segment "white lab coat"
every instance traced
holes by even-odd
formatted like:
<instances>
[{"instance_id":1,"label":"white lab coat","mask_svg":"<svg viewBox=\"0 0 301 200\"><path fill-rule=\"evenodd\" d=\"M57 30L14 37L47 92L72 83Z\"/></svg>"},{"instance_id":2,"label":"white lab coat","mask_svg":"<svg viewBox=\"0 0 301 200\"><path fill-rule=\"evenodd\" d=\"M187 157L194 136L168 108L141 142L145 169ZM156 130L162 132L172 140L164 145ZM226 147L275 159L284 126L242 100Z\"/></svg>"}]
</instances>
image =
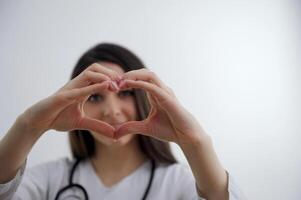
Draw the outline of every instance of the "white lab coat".
<instances>
[{"instance_id":1,"label":"white lab coat","mask_svg":"<svg viewBox=\"0 0 301 200\"><path fill-rule=\"evenodd\" d=\"M60 189L68 184L69 173L74 161L68 158L61 158L55 160L40 164L26 170L26 160L15 177L5 184L0 184L0 200L6 200L10 199L17 200L53 200ZM132 173L113 186L109 187L105 186L96 174L88 158L79 164L74 174L73 182L81 184L87 191L90 200L119 200L123 199L134 200L140 200L144 193L150 176L151 162L147 161ZM161 164L157 165L153 181L147 200L203 200L204 198L198 196L196 189L195 180L190 169L182 164L177 163L171 165ZM234 181L232 176L229 174L229 180L228 189L230 196L230 200L245 200L243 193ZM62 196L67 196L74 193L71 188ZM75 193L81 193L78 189Z\"/></svg>"}]
</instances>

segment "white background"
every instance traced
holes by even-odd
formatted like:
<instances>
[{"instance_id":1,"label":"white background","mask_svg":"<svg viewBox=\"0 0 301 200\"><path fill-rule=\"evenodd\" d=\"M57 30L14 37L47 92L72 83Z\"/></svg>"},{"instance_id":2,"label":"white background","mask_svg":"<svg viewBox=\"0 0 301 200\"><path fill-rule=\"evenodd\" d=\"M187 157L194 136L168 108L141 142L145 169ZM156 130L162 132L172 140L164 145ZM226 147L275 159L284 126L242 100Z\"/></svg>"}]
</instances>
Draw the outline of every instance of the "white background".
<instances>
[{"instance_id":1,"label":"white background","mask_svg":"<svg viewBox=\"0 0 301 200\"><path fill-rule=\"evenodd\" d=\"M261 0L159 1L73 1L17 1L7 0L0 3L0 87L1 92L0 137L3 137L18 115L34 103L51 94L68 81L72 69L80 55L89 48L99 42L114 42L125 46L133 51L168 85L173 89L182 104L195 115L206 131L213 139L216 151L223 165L236 179L249 199L263 200L282 199L301 200L301 155L300 147L301 91L300 46L300 26L297 1L281 0ZM28 166L65 156L70 154L66 134L49 130L35 145L28 158ZM181 162L186 162L180 149L173 145L173 150Z\"/></svg>"}]
</instances>

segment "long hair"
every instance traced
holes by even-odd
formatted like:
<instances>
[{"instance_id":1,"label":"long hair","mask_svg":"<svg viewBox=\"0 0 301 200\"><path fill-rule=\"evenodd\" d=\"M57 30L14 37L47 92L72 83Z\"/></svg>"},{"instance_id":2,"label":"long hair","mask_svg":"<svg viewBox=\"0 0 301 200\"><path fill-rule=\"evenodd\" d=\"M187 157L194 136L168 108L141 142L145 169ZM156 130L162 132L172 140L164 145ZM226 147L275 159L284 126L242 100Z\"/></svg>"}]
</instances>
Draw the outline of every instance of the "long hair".
<instances>
[{"instance_id":1,"label":"long hair","mask_svg":"<svg viewBox=\"0 0 301 200\"><path fill-rule=\"evenodd\" d=\"M77 76L89 66L93 63L104 61L114 63L119 65L125 72L138 69L145 68L144 64L142 62L135 54L131 52L126 48L119 45L108 43L102 43L93 47L83 54L79 59L77 63L72 72L71 79L75 78ZM169 142L164 142L148 136L137 134L139 145L142 152L149 158L162 163L172 164L177 162L170 149ZM95 141L93 137L88 130L74 130L69 132L69 139L72 156L77 159L84 159L90 157L95 154ZM135 106L138 112L138 119L141 120L146 119L148 115L150 110L150 104L147 97L146 93L142 90L138 89L134 89Z\"/></svg>"}]
</instances>

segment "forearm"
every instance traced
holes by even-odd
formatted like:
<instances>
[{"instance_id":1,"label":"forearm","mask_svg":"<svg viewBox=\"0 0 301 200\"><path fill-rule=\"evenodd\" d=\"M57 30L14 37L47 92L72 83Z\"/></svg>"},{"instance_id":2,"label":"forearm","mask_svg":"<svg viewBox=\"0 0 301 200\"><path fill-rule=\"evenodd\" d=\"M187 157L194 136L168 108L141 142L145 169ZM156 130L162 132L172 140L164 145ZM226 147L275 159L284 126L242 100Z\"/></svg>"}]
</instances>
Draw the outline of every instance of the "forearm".
<instances>
[{"instance_id":1,"label":"forearm","mask_svg":"<svg viewBox=\"0 0 301 200\"><path fill-rule=\"evenodd\" d=\"M25 116L20 115L16 120L12 127L8 131L5 135L0 142L0 184L8 181L12 179L16 174L18 170L24 161L35 143L38 139L43 133L45 131L39 130L35 130L31 129L31 128L26 120Z\"/></svg>"},{"instance_id":2,"label":"forearm","mask_svg":"<svg viewBox=\"0 0 301 200\"><path fill-rule=\"evenodd\" d=\"M200 139L189 142L191 143L179 144L179 145L183 151L185 156L187 159L196 181L199 190L199 194L207 198L208 200L217 199L219 200L228 199L228 193L227 189L228 179L226 172L220 163L216 154L214 150L211 138L207 134L202 131L200 134L201 135Z\"/></svg>"}]
</instances>

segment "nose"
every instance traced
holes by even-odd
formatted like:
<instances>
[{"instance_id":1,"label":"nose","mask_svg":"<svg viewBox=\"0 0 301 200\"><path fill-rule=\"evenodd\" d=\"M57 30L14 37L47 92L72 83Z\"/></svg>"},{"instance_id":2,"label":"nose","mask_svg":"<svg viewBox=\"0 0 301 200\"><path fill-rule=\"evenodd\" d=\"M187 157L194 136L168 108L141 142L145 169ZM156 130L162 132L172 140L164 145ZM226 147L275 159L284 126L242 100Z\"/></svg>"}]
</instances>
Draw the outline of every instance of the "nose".
<instances>
[{"instance_id":1,"label":"nose","mask_svg":"<svg viewBox=\"0 0 301 200\"><path fill-rule=\"evenodd\" d=\"M114 96L114 94L110 94L112 95L107 95L107 97L102 108L102 118L105 120L111 122L109 121L115 122L118 117L119 119L122 113L122 106L120 101L119 103L119 99Z\"/></svg>"}]
</instances>

